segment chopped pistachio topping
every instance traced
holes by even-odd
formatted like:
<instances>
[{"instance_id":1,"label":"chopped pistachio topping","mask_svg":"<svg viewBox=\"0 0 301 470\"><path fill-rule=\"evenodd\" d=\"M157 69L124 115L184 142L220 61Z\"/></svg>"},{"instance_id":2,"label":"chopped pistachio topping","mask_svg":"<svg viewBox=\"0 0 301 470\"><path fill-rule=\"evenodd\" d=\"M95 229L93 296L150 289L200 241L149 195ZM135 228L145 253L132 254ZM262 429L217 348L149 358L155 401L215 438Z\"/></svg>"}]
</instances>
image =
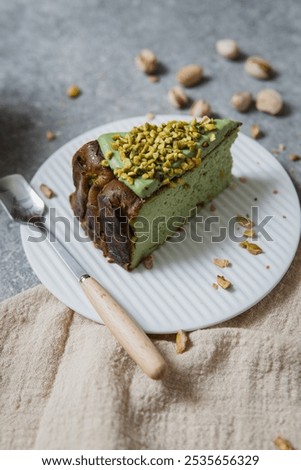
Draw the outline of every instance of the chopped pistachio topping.
<instances>
[{"instance_id":1,"label":"chopped pistachio topping","mask_svg":"<svg viewBox=\"0 0 301 470\"><path fill-rule=\"evenodd\" d=\"M231 264L229 260L227 259L214 258L213 261L213 263L221 268L229 267Z\"/></svg>"},{"instance_id":2,"label":"chopped pistachio topping","mask_svg":"<svg viewBox=\"0 0 301 470\"><path fill-rule=\"evenodd\" d=\"M255 223L250 219L249 218L238 215L236 218L236 222L240 225L246 228L247 229L252 229L254 227Z\"/></svg>"},{"instance_id":3,"label":"chopped pistachio topping","mask_svg":"<svg viewBox=\"0 0 301 470\"><path fill-rule=\"evenodd\" d=\"M223 276L219 275L217 275L217 284L224 289L227 289L231 287L232 285L230 281Z\"/></svg>"},{"instance_id":4,"label":"chopped pistachio topping","mask_svg":"<svg viewBox=\"0 0 301 470\"><path fill-rule=\"evenodd\" d=\"M263 251L257 244L248 242L249 241L243 241L239 244L242 248L247 249L248 252L254 255L257 255L263 253Z\"/></svg>"},{"instance_id":5,"label":"chopped pistachio topping","mask_svg":"<svg viewBox=\"0 0 301 470\"><path fill-rule=\"evenodd\" d=\"M111 144L111 150L118 151L123 164L123 168L116 168L113 170L116 177L121 178L131 183L138 177L142 177L145 180L157 178L164 185L170 184L170 180L175 177L179 177L189 170L193 169L201 164L201 155L200 140L205 133L209 133L209 140L213 141L215 136L212 131L216 130L216 125L213 120L207 118L201 121L195 119L190 122L180 121L172 121L160 125L156 125L147 123L139 127L135 127L127 134L123 136L117 134L113 136L113 141ZM109 151L105 156L106 161L110 159L112 155Z\"/></svg>"},{"instance_id":6,"label":"chopped pistachio topping","mask_svg":"<svg viewBox=\"0 0 301 470\"><path fill-rule=\"evenodd\" d=\"M256 235L256 231L253 229L246 229L243 234L244 237L249 238L255 238L257 234Z\"/></svg>"},{"instance_id":7,"label":"chopped pistachio topping","mask_svg":"<svg viewBox=\"0 0 301 470\"><path fill-rule=\"evenodd\" d=\"M113 155L113 152L112 151L108 151L105 156L108 161Z\"/></svg>"}]
</instances>

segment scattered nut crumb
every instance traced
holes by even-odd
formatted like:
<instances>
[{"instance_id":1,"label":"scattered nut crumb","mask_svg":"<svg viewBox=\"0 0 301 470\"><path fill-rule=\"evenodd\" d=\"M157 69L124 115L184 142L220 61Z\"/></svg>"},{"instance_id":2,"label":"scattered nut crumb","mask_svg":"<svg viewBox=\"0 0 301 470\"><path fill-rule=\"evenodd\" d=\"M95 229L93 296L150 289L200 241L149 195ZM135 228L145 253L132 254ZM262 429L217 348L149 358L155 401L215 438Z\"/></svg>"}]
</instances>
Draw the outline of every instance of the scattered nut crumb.
<instances>
[{"instance_id":1,"label":"scattered nut crumb","mask_svg":"<svg viewBox=\"0 0 301 470\"><path fill-rule=\"evenodd\" d=\"M224 289L227 289L231 287L232 283L223 276L219 275L217 275L217 281L218 285Z\"/></svg>"},{"instance_id":2,"label":"scattered nut crumb","mask_svg":"<svg viewBox=\"0 0 301 470\"><path fill-rule=\"evenodd\" d=\"M273 192L273 194L278 194L278 190L274 189Z\"/></svg>"},{"instance_id":3,"label":"scattered nut crumb","mask_svg":"<svg viewBox=\"0 0 301 470\"><path fill-rule=\"evenodd\" d=\"M153 255L150 255L146 256L143 260L144 267L147 269L152 269L153 265Z\"/></svg>"},{"instance_id":4,"label":"scattered nut crumb","mask_svg":"<svg viewBox=\"0 0 301 470\"><path fill-rule=\"evenodd\" d=\"M46 137L48 141L51 141L56 139L56 135L55 133L51 131L47 131L46 133Z\"/></svg>"},{"instance_id":5,"label":"scattered nut crumb","mask_svg":"<svg viewBox=\"0 0 301 470\"><path fill-rule=\"evenodd\" d=\"M40 186L40 190L44 195L46 197L49 199L51 199L55 194L53 190L45 184L41 184Z\"/></svg>"},{"instance_id":6,"label":"scattered nut crumb","mask_svg":"<svg viewBox=\"0 0 301 470\"><path fill-rule=\"evenodd\" d=\"M293 161L297 161L301 160L301 156L300 156L296 154L290 154L289 157L290 160Z\"/></svg>"},{"instance_id":7,"label":"scattered nut crumb","mask_svg":"<svg viewBox=\"0 0 301 470\"><path fill-rule=\"evenodd\" d=\"M271 152L274 154L278 154L286 149L286 146L283 144L279 144L277 148L276 149L272 149Z\"/></svg>"},{"instance_id":8,"label":"scattered nut crumb","mask_svg":"<svg viewBox=\"0 0 301 470\"><path fill-rule=\"evenodd\" d=\"M149 120L151 120L155 119L155 115L152 113L150 112L146 114L146 118Z\"/></svg>"},{"instance_id":9,"label":"scattered nut crumb","mask_svg":"<svg viewBox=\"0 0 301 470\"><path fill-rule=\"evenodd\" d=\"M158 67L158 61L156 56L151 50L147 49L144 49L136 56L135 61L138 68L140 70L147 74L154 74L156 71Z\"/></svg>"},{"instance_id":10,"label":"scattered nut crumb","mask_svg":"<svg viewBox=\"0 0 301 470\"><path fill-rule=\"evenodd\" d=\"M270 269L270 265L266 265L266 267L265 265L266 269Z\"/></svg>"},{"instance_id":11,"label":"scattered nut crumb","mask_svg":"<svg viewBox=\"0 0 301 470\"><path fill-rule=\"evenodd\" d=\"M254 228L255 224L251 219L238 215L236 218L236 222L242 226L248 229Z\"/></svg>"},{"instance_id":12,"label":"scattered nut crumb","mask_svg":"<svg viewBox=\"0 0 301 470\"><path fill-rule=\"evenodd\" d=\"M216 49L218 53L218 54L227 59L232 60L236 59L239 56L240 52L239 47L236 41L231 39L221 39L216 42Z\"/></svg>"},{"instance_id":13,"label":"scattered nut crumb","mask_svg":"<svg viewBox=\"0 0 301 470\"><path fill-rule=\"evenodd\" d=\"M149 75L148 78L149 82L154 83L158 82L160 80L158 75Z\"/></svg>"},{"instance_id":14,"label":"scattered nut crumb","mask_svg":"<svg viewBox=\"0 0 301 470\"><path fill-rule=\"evenodd\" d=\"M257 244L251 243L247 241L242 241L244 242L240 242L240 244L239 244L242 248L247 249L248 252L254 255L257 255L263 253L263 251Z\"/></svg>"},{"instance_id":15,"label":"scattered nut crumb","mask_svg":"<svg viewBox=\"0 0 301 470\"><path fill-rule=\"evenodd\" d=\"M257 95L256 100L256 106L257 110L273 115L277 115L282 110L283 106L283 101L281 96L276 90L270 89L265 89L260 91Z\"/></svg>"},{"instance_id":16,"label":"scattered nut crumb","mask_svg":"<svg viewBox=\"0 0 301 470\"><path fill-rule=\"evenodd\" d=\"M250 134L251 132L251 137L256 140L257 139L258 139L262 136L262 132L260 126L257 124L252 124L251 127Z\"/></svg>"},{"instance_id":17,"label":"scattered nut crumb","mask_svg":"<svg viewBox=\"0 0 301 470\"><path fill-rule=\"evenodd\" d=\"M241 91L243 92L238 92L233 95L230 102L233 108L240 112L246 112L251 106L253 101L253 97L251 93L247 91Z\"/></svg>"},{"instance_id":18,"label":"scattered nut crumb","mask_svg":"<svg viewBox=\"0 0 301 470\"><path fill-rule=\"evenodd\" d=\"M282 438L283 437L279 436L275 438L273 442L274 442L275 446L280 450L294 450L294 448L291 443L291 442L286 439Z\"/></svg>"},{"instance_id":19,"label":"scattered nut crumb","mask_svg":"<svg viewBox=\"0 0 301 470\"><path fill-rule=\"evenodd\" d=\"M179 69L176 75L176 80L182 85L186 87L191 87L199 83L201 80L203 76L203 68L200 66L196 64L189 64Z\"/></svg>"},{"instance_id":20,"label":"scattered nut crumb","mask_svg":"<svg viewBox=\"0 0 301 470\"><path fill-rule=\"evenodd\" d=\"M172 105L177 108L183 108L187 106L189 101L188 97L180 86L175 86L169 90L168 95L169 100Z\"/></svg>"},{"instance_id":21,"label":"scattered nut crumb","mask_svg":"<svg viewBox=\"0 0 301 470\"><path fill-rule=\"evenodd\" d=\"M268 62L264 59L260 57L255 56L251 56L246 60L245 65L245 71L250 75L256 78L261 79L267 79L271 77L273 73L273 69L269 62Z\"/></svg>"},{"instance_id":22,"label":"scattered nut crumb","mask_svg":"<svg viewBox=\"0 0 301 470\"><path fill-rule=\"evenodd\" d=\"M254 229L246 229L243 234L244 237L250 238L254 238L258 235L257 234Z\"/></svg>"},{"instance_id":23,"label":"scattered nut crumb","mask_svg":"<svg viewBox=\"0 0 301 470\"><path fill-rule=\"evenodd\" d=\"M215 212L216 210L216 206L213 204L210 205L210 210L211 212Z\"/></svg>"},{"instance_id":24,"label":"scattered nut crumb","mask_svg":"<svg viewBox=\"0 0 301 470\"><path fill-rule=\"evenodd\" d=\"M223 268L231 266L231 264L229 260L227 259L214 258L213 261L213 263L221 268Z\"/></svg>"},{"instance_id":25,"label":"scattered nut crumb","mask_svg":"<svg viewBox=\"0 0 301 470\"><path fill-rule=\"evenodd\" d=\"M240 177L239 180L241 183L245 184L247 181L248 180L244 177Z\"/></svg>"},{"instance_id":26,"label":"scattered nut crumb","mask_svg":"<svg viewBox=\"0 0 301 470\"><path fill-rule=\"evenodd\" d=\"M190 109L190 114L195 117L198 117L209 116L212 114L212 110L210 104L204 100L201 99L193 103L192 107Z\"/></svg>"},{"instance_id":27,"label":"scattered nut crumb","mask_svg":"<svg viewBox=\"0 0 301 470\"><path fill-rule=\"evenodd\" d=\"M218 288L218 284L216 283L214 283L213 282L212 287L217 290Z\"/></svg>"},{"instance_id":28,"label":"scattered nut crumb","mask_svg":"<svg viewBox=\"0 0 301 470\"><path fill-rule=\"evenodd\" d=\"M188 340L188 336L187 333L182 330L179 330L176 335L176 353L178 354L182 354L186 349L187 344Z\"/></svg>"},{"instance_id":29,"label":"scattered nut crumb","mask_svg":"<svg viewBox=\"0 0 301 470\"><path fill-rule=\"evenodd\" d=\"M73 98L77 98L81 93L81 89L76 85L72 85L67 89L67 93L68 97Z\"/></svg>"}]
</instances>

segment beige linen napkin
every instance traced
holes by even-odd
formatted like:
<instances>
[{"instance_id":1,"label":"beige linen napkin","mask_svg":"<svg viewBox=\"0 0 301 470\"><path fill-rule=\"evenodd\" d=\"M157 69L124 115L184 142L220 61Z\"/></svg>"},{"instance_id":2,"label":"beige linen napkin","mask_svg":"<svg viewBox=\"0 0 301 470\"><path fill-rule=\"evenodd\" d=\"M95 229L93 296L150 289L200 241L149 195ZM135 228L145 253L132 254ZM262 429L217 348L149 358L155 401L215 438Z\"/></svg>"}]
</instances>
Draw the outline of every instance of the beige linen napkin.
<instances>
[{"instance_id":1,"label":"beige linen napkin","mask_svg":"<svg viewBox=\"0 0 301 470\"><path fill-rule=\"evenodd\" d=\"M153 338L156 344L169 363L169 372L164 381L158 382L148 379L116 343L106 328L85 319L70 310L57 300L41 285L2 303L0 310L1 381L0 386L0 448L6 449L274 449L273 440L279 433L291 441L296 448L301 448L301 337L300 325L301 307L301 248L287 275L271 294L248 312L219 326L190 333L190 348L180 356L175 353L174 335Z\"/></svg>"}]
</instances>

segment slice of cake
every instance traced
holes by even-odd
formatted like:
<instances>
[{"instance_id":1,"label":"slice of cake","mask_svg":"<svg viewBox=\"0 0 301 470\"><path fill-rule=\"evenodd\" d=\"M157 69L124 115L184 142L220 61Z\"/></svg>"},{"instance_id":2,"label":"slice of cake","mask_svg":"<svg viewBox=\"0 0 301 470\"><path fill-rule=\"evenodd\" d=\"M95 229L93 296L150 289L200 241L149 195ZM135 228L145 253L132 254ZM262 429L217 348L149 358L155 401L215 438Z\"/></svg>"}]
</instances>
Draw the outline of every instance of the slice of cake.
<instances>
[{"instance_id":1,"label":"slice of cake","mask_svg":"<svg viewBox=\"0 0 301 470\"><path fill-rule=\"evenodd\" d=\"M240 123L225 119L213 119L205 118L201 121L171 121L157 126L149 123L133 128L130 132L101 135L97 140L87 143L76 152L72 162L75 191L70 197L71 205L83 228L97 247L101 248L105 256L128 270L134 269L141 261L173 234L185 223L197 206L205 204L227 187L231 179L232 159L230 149L237 135Z\"/></svg>"}]
</instances>

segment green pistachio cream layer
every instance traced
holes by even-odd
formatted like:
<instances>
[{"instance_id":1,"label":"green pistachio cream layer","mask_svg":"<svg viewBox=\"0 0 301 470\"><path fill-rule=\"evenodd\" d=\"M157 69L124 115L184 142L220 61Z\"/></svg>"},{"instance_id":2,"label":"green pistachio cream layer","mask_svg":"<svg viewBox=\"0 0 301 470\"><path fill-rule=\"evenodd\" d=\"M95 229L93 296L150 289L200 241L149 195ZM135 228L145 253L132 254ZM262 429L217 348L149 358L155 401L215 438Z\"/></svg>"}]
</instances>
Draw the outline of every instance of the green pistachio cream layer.
<instances>
[{"instance_id":1,"label":"green pistachio cream layer","mask_svg":"<svg viewBox=\"0 0 301 470\"><path fill-rule=\"evenodd\" d=\"M212 119L206 118L198 122L195 118L192 122L178 121L171 121L158 125L146 123L138 127L134 127L129 133L111 133L102 135L97 139L105 157L103 165L111 168L116 178L125 184L138 196L143 199L149 197L162 186L172 186L176 184L181 184L181 176L197 167L201 166L203 159L214 149L219 146L226 136L238 127L239 123L225 119Z\"/></svg>"},{"instance_id":2,"label":"green pistachio cream layer","mask_svg":"<svg viewBox=\"0 0 301 470\"><path fill-rule=\"evenodd\" d=\"M136 267L143 258L147 256L180 228L167 222L174 217L180 217L184 224L189 218L194 208L210 201L228 186L231 180L232 159L230 149L237 135L241 123L226 119L211 119L207 117L200 121L195 119L190 122L182 121L171 121L158 125L148 123L134 128L129 133L113 133L101 135L98 142L105 158L102 162L103 167L110 167L117 179L133 191L141 202L135 216L128 221L132 235L130 241L129 260L125 268L130 270ZM141 230L141 220L148 220L146 235L145 228ZM160 224L156 223L160 216Z\"/></svg>"}]
</instances>

